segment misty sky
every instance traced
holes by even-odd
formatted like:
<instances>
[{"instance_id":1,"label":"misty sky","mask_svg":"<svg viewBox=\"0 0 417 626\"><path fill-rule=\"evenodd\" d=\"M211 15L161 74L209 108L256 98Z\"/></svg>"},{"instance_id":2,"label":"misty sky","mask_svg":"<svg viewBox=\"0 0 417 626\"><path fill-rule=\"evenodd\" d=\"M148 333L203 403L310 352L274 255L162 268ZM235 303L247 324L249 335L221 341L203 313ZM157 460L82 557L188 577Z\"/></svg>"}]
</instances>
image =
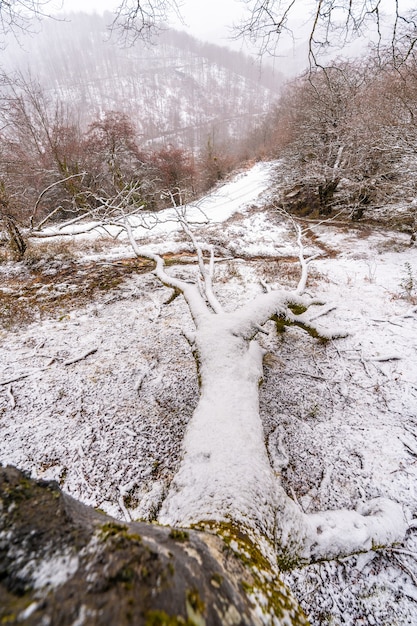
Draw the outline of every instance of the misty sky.
<instances>
[{"instance_id":1,"label":"misty sky","mask_svg":"<svg viewBox=\"0 0 417 626\"><path fill-rule=\"evenodd\" d=\"M247 9L242 1L236 0L177 0L181 8L184 24L174 16L169 26L186 31L196 38L248 52L257 52L257 48L245 45L241 40L233 42L231 27L239 23L244 16ZM288 58L301 54L297 51L301 43L307 41L310 33L312 9L315 5L316 0L297 0L292 7L291 13L294 19L292 23L294 39L284 37L280 39L279 56ZM96 12L101 13L106 10L114 10L121 0L53 0L55 8L65 12L78 11ZM397 1L401 12L406 8L415 7L415 0L380 0L381 13L393 17L393 8ZM362 52L369 41L372 30L372 26L352 48L345 48L345 52L352 55ZM388 38L392 33L392 17L387 19L387 28ZM288 68L289 74L294 70ZM288 4L292 5L292 1L288 0ZM375 37L377 32L373 27ZM332 42L337 44L337 38Z\"/></svg>"},{"instance_id":2,"label":"misty sky","mask_svg":"<svg viewBox=\"0 0 417 626\"><path fill-rule=\"evenodd\" d=\"M223 45L230 45L228 38L230 34L230 26L239 21L239 18L244 10L243 5L236 0L181 0L182 7L181 11L185 24L173 19L171 25L176 28L186 30L195 37ZM67 12L74 11L101 12L114 9L118 5L118 0L63 0L62 4L57 1L56 6L63 4L61 9Z\"/></svg>"}]
</instances>

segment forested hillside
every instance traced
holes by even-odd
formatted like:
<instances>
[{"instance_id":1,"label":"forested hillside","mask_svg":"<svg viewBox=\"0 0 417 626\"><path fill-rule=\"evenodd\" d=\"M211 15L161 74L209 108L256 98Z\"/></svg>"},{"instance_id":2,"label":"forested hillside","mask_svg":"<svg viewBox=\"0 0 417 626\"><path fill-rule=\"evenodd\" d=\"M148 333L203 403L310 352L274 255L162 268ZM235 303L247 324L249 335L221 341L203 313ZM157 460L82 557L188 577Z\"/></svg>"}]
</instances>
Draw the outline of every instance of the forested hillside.
<instances>
[{"instance_id":1,"label":"forested hillside","mask_svg":"<svg viewBox=\"0 0 417 626\"><path fill-rule=\"evenodd\" d=\"M229 140L243 137L268 110L277 95L282 79L280 75L241 53L211 44L201 42L183 32L165 30L152 42L139 41L128 47L119 46L116 36L110 36L108 25L111 21L111 15L98 16L80 13L67 16L60 21L47 21L42 24L42 31L33 38L26 37L20 46L12 40L2 58L6 70L18 69L26 74L29 68L32 77L36 76L52 100L58 99L76 115L80 124L84 127L104 111L120 111L131 117L143 142L150 143L166 141L192 148L200 147L209 141L225 143Z\"/></svg>"},{"instance_id":2,"label":"forested hillside","mask_svg":"<svg viewBox=\"0 0 417 626\"><path fill-rule=\"evenodd\" d=\"M410 233L415 240L416 177L417 171L416 149L417 144L416 107L417 84L416 53L407 51L393 60L389 49L352 60L339 60L329 67L316 67L286 85L277 104L262 123L263 132L258 132L258 137L263 139L262 150L281 159L279 202L282 208L300 217L324 219L337 216L358 221L365 220L379 226L389 224Z\"/></svg>"},{"instance_id":3,"label":"forested hillside","mask_svg":"<svg viewBox=\"0 0 417 626\"><path fill-rule=\"evenodd\" d=\"M162 31L154 43L139 41L131 47L122 47L108 29L112 16L74 14L59 20L45 21L36 37L26 37L10 42L2 57L0 121L1 125L0 192L1 211L11 216L24 226L39 224L51 211L56 219L68 218L68 212L85 212L99 204L110 202L116 197L154 210L165 206L172 192L180 203L196 196L224 177L234 166L254 155L252 143L256 130L278 96L280 77L243 54L214 45L200 42L182 32Z\"/></svg>"}]
</instances>

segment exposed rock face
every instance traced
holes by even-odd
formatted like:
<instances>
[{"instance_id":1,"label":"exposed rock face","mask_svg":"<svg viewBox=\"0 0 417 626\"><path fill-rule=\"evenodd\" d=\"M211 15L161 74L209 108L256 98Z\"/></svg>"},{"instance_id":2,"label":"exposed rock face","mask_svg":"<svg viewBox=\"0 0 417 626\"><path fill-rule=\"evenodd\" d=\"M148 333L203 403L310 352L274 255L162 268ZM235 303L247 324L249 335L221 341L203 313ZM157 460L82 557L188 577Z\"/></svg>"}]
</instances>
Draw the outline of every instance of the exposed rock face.
<instances>
[{"instance_id":1,"label":"exposed rock face","mask_svg":"<svg viewBox=\"0 0 417 626\"><path fill-rule=\"evenodd\" d=\"M122 524L79 503L61 492L56 483L34 481L13 467L0 468L0 623L51 626L113 625L120 626L130 624L152 626L201 625L303 624L307 623L291 596L269 565L249 539L231 527L222 531L223 538L210 533L196 530L185 531L143 523Z\"/></svg>"}]
</instances>

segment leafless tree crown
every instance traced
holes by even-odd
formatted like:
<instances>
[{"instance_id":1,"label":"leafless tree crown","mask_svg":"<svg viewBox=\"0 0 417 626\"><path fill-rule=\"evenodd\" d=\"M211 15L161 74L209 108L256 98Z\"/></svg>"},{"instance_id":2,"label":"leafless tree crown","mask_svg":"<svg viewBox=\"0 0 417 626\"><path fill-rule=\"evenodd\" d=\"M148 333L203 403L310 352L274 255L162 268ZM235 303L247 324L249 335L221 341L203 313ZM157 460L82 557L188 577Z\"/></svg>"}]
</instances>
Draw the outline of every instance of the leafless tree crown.
<instances>
[{"instance_id":1,"label":"leafless tree crown","mask_svg":"<svg viewBox=\"0 0 417 626\"><path fill-rule=\"evenodd\" d=\"M0 0L0 47L4 47L4 37L12 32L16 37L22 31L27 31L33 28L34 21L38 18L44 17L48 15L48 7L51 3L50 0Z\"/></svg>"},{"instance_id":2,"label":"leafless tree crown","mask_svg":"<svg viewBox=\"0 0 417 626\"><path fill-rule=\"evenodd\" d=\"M378 51L389 42L395 57L400 52L401 59L414 48L417 38L417 9L411 9L405 0L318 0L307 4L301 0L239 0L247 6L247 16L236 29L237 35L245 37L258 45L261 53L277 54L277 49L283 35L295 36L294 30L295 20L303 21L308 33L309 55L311 64L318 65L322 54L338 48L342 48L357 38L372 34Z\"/></svg>"},{"instance_id":3,"label":"leafless tree crown","mask_svg":"<svg viewBox=\"0 0 417 626\"><path fill-rule=\"evenodd\" d=\"M179 5L177 0L122 0L115 9L115 16L112 25L112 30L117 32L124 43L133 43L138 39L143 39L149 37L157 29L168 23L170 16L175 15L181 19Z\"/></svg>"},{"instance_id":4,"label":"leafless tree crown","mask_svg":"<svg viewBox=\"0 0 417 626\"><path fill-rule=\"evenodd\" d=\"M417 39L417 8L410 9L408 0L314 0L307 4L302 0L239 0L247 9L246 16L236 28L237 36L245 37L257 45L261 53L276 54L283 34L294 36L294 18L304 20L308 39L310 63L318 66L320 54L345 46L355 38L373 35L378 50L389 41L394 56L400 63L415 46ZM116 0L112 30L117 32L125 43L133 43L139 38L146 38L155 30L168 23L171 16L181 17L181 2L174 0ZM6 34L29 29L33 23L33 18L45 16L50 0L0 0L0 25L3 39Z\"/></svg>"}]
</instances>

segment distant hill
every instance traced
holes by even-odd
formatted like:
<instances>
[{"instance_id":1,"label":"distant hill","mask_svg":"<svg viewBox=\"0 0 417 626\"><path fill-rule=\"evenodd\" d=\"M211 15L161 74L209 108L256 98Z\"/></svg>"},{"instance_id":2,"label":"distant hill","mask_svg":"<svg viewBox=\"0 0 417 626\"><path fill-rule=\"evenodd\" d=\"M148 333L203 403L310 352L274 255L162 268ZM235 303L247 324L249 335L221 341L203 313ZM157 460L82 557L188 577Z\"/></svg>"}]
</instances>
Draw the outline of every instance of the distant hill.
<instances>
[{"instance_id":1,"label":"distant hill","mask_svg":"<svg viewBox=\"0 0 417 626\"><path fill-rule=\"evenodd\" d=\"M127 113L135 123L144 143L175 143L191 148L204 146L208 141L223 142L244 136L269 109L276 98L283 80L282 75L258 64L248 56L224 47L199 41L185 33L171 30L164 31L153 45L140 42L131 47L121 47L109 34L107 26L111 19L109 14L103 16L79 13L70 15L61 21L49 20L43 22L41 32L31 37L25 37L19 45L12 41L2 55L2 66L7 71L18 69L38 78L52 99L58 98L77 112L78 119L84 127L104 111L115 110Z\"/></svg>"}]
</instances>

